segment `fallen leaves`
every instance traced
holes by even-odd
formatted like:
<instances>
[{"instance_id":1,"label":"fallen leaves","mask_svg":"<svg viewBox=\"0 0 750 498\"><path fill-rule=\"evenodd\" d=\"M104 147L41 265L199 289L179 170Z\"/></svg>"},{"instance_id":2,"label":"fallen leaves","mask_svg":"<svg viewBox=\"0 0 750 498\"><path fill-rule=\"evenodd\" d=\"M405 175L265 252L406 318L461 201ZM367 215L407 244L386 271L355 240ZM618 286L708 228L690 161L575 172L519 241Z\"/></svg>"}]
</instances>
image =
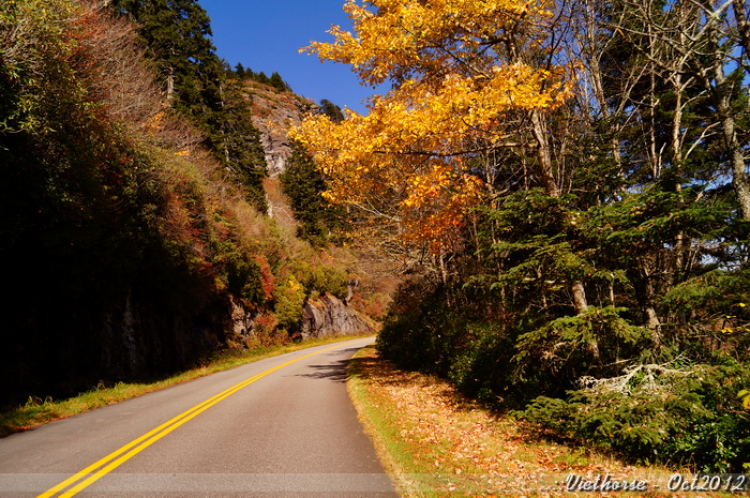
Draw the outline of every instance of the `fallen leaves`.
<instances>
[{"instance_id":1,"label":"fallen leaves","mask_svg":"<svg viewBox=\"0 0 750 498\"><path fill-rule=\"evenodd\" d=\"M400 455L383 455L388 462L395 462L399 469L390 469L403 496L566 496L603 496L613 494L588 492L572 493L565 490L565 478L571 473L593 481L599 476L610 475L612 480L645 480L652 484L665 483L672 472L664 469L629 466L616 460L538 440L523 432L517 422L506 416L492 413L462 396L445 381L416 373L397 369L389 361L379 359L374 348L363 351L358 360L357 388L355 402L381 453L390 446L376 443L378 438L389 432L399 439ZM656 490L649 492L648 496L680 496ZM385 419L392 429L378 425ZM615 493L619 496L636 496L631 493ZM381 415L373 415L374 408Z\"/></svg>"}]
</instances>

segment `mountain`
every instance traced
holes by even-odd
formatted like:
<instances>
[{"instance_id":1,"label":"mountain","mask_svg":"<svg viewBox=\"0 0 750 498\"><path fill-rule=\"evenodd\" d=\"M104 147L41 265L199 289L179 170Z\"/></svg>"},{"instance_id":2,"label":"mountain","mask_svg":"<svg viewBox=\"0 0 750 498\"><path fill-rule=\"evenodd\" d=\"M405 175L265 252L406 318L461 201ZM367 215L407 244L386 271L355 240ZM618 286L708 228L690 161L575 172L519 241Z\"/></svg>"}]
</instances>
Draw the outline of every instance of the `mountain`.
<instances>
[{"instance_id":1,"label":"mountain","mask_svg":"<svg viewBox=\"0 0 750 498\"><path fill-rule=\"evenodd\" d=\"M194 1L148 5L157 11L140 10L142 1L116 2L117 10L84 1L50 0L40 9L0 4L0 77L4 82L0 102L0 256L7 264L6 279L10 289L0 304L0 407L13 405L31 397L58 398L122 380L151 379L188 367L210 352L225 348L244 349L299 339L306 300L331 295L350 306L380 312L387 292L368 278L366 269L352 249L334 245L315 246L297 236L296 220L276 178L290 152L281 128L315 106L281 87L239 86L219 63L208 42L194 48L186 31L158 29L174 25L157 21L179 7L185 28L207 33L207 21ZM267 173L259 141L264 141L271 170ZM363 282L350 299L349 286L354 280ZM269 218L262 197L274 207ZM197 23L186 22L184 15L197 15ZM180 47L181 56L161 47ZM46 40L40 47L28 40Z\"/></svg>"}]
</instances>

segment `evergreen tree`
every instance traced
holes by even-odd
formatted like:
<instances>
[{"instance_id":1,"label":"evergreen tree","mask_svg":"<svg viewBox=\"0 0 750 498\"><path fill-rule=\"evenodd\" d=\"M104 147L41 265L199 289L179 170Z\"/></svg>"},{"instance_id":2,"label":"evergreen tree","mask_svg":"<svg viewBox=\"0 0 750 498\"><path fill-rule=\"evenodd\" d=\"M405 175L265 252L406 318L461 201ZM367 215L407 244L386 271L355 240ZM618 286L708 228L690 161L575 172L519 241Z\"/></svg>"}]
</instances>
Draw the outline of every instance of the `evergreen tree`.
<instances>
[{"instance_id":1,"label":"evergreen tree","mask_svg":"<svg viewBox=\"0 0 750 498\"><path fill-rule=\"evenodd\" d=\"M236 75L241 79L245 78L246 74L245 69L241 63L237 63L235 70Z\"/></svg>"},{"instance_id":2,"label":"evergreen tree","mask_svg":"<svg viewBox=\"0 0 750 498\"><path fill-rule=\"evenodd\" d=\"M323 98L320 102L320 111L324 114L328 116L333 122L339 123L344 120L344 116L342 111L340 107L334 104L329 100Z\"/></svg>"},{"instance_id":3,"label":"evergreen tree","mask_svg":"<svg viewBox=\"0 0 750 498\"><path fill-rule=\"evenodd\" d=\"M269 80L269 84L278 90L282 92L290 90L285 81L283 80L278 72L273 72Z\"/></svg>"},{"instance_id":4,"label":"evergreen tree","mask_svg":"<svg viewBox=\"0 0 750 498\"><path fill-rule=\"evenodd\" d=\"M267 169L265 159L265 152L261 144L260 133L253 124L249 104L244 99L241 82L227 82L223 93L224 103L224 111L221 132L221 143L224 165L235 172L240 182L246 186L248 200L261 211L265 212L267 208L262 182L267 175Z\"/></svg>"},{"instance_id":5,"label":"evergreen tree","mask_svg":"<svg viewBox=\"0 0 750 498\"><path fill-rule=\"evenodd\" d=\"M259 133L252 124L248 105L242 96L240 89L227 83L225 64L216 54L210 38L212 34L208 14L195 0L115 0L115 6L137 23L139 36L149 48L149 52L156 62L167 89L168 97L176 111L190 119L206 136L205 144L225 166L236 173L240 181L246 185L249 197L259 209L265 210L265 202L261 182L266 173L265 156L262 150ZM237 64L237 71L247 74L242 65Z\"/></svg>"},{"instance_id":6,"label":"evergreen tree","mask_svg":"<svg viewBox=\"0 0 750 498\"><path fill-rule=\"evenodd\" d=\"M326 190L325 180L310 156L298 144L293 143L293 154L287 162L285 171L279 177L282 183L285 193L291 200L296 217L300 223L299 236L315 245L322 245L329 241L333 233L343 231L346 227L345 212L341 207L332 205L321 196L322 192Z\"/></svg>"},{"instance_id":7,"label":"evergreen tree","mask_svg":"<svg viewBox=\"0 0 750 498\"><path fill-rule=\"evenodd\" d=\"M400 2L393 10L376 1L353 12L357 34L335 29L336 43L314 43L308 48L325 60L350 63L364 84L392 83L389 93L372 98L369 114L331 124L330 105L304 123L298 137L330 176L330 198L370 215L380 224L394 221L403 246L414 246L413 268L433 270L424 279L403 288L378 339L380 352L405 366L425 369L452 379L462 388L491 402L527 403L539 395L568 399L539 398L526 410L527 418L562 437L627 454L634 459L659 459L719 472L746 468L750 445L750 425L738 397L750 393L750 253L750 184L747 172L750 146L747 81L750 70L746 6L742 2L644 1L636 0L557 2L533 21L523 2L447 2ZM500 104L519 80L527 91L538 79L530 72L539 69L547 79L561 61L572 62L558 82L546 80L532 96L570 84L570 93L529 104L532 94ZM461 189L477 176L483 180L473 212L461 206ZM507 64L514 74L485 87ZM432 262L417 250L433 239ZM435 207L447 206L444 217L433 216ZM457 206L462 218L448 218ZM503 95L481 93L502 88Z\"/></svg>"},{"instance_id":8,"label":"evergreen tree","mask_svg":"<svg viewBox=\"0 0 750 498\"><path fill-rule=\"evenodd\" d=\"M210 39L212 35L208 13L194 0L115 0L114 5L133 20L138 26L138 33L152 56L156 61L161 75L166 84L168 96L177 110L199 122L205 123L220 106L221 62Z\"/></svg>"},{"instance_id":9,"label":"evergreen tree","mask_svg":"<svg viewBox=\"0 0 750 498\"><path fill-rule=\"evenodd\" d=\"M258 72L260 73L255 74L255 80L263 84L270 84L270 80L266 74L262 71Z\"/></svg>"}]
</instances>

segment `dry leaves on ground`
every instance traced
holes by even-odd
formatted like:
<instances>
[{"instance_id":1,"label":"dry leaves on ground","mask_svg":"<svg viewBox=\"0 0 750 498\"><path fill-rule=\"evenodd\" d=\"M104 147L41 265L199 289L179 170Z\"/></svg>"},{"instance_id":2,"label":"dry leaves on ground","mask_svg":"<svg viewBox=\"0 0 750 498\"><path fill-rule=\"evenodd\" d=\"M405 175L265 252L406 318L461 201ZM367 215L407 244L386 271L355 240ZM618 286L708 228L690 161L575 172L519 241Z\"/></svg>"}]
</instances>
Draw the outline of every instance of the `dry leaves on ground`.
<instances>
[{"instance_id":1,"label":"dry leaves on ground","mask_svg":"<svg viewBox=\"0 0 750 498\"><path fill-rule=\"evenodd\" d=\"M445 381L416 373L398 370L389 362L378 358L375 348L369 348L360 355L355 367L361 387L360 394L353 394L362 417L403 496L586 496L688 496L695 498L709 495L703 493L677 494L668 492L667 483L674 472L661 468L651 468L626 465L614 459L538 440L523 431L519 423L507 416L494 414L463 397ZM644 482L649 491L631 493L615 492L567 491L565 480L571 475L591 482L609 475L609 482Z\"/></svg>"}]
</instances>

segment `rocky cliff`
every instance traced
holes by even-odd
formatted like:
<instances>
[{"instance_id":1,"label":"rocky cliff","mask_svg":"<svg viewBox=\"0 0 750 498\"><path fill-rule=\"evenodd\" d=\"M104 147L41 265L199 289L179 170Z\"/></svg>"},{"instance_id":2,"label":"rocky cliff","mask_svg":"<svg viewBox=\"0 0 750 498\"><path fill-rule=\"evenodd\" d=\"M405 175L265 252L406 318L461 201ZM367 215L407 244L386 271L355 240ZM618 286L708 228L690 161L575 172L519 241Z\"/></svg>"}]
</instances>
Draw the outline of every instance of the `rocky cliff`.
<instances>
[{"instance_id":1,"label":"rocky cliff","mask_svg":"<svg viewBox=\"0 0 750 498\"><path fill-rule=\"evenodd\" d=\"M253 124L260 131L270 178L274 178L284 171L286 162L292 153L289 140L286 135L290 127L299 125L304 115L309 112L315 112L318 106L312 102L291 92L281 92L269 86L250 80L245 83L246 94L252 101Z\"/></svg>"},{"instance_id":2,"label":"rocky cliff","mask_svg":"<svg viewBox=\"0 0 750 498\"><path fill-rule=\"evenodd\" d=\"M308 300L304 308L301 331L303 338L343 335L363 334L373 332L373 328L369 323L344 301L329 293L326 293L315 300Z\"/></svg>"},{"instance_id":3,"label":"rocky cliff","mask_svg":"<svg viewBox=\"0 0 750 498\"><path fill-rule=\"evenodd\" d=\"M319 106L312 102L291 92L280 92L272 87L248 79L245 83L246 95L252 103L253 123L260 131L270 178L264 185L269 206L269 216L279 220L281 226L296 226L291 206L281 191L281 187L276 177L285 170L286 162L292 153L290 141L286 136L289 129L293 126L299 125L306 114L319 112ZM328 292L317 299L309 301L305 304L301 326L301 333L303 338L359 334L372 332L373 328L369 323L345 302ZM251 318L233 303L232 328L235 336L253 335L253 324Z\"/></svg>"}]
</instances>

